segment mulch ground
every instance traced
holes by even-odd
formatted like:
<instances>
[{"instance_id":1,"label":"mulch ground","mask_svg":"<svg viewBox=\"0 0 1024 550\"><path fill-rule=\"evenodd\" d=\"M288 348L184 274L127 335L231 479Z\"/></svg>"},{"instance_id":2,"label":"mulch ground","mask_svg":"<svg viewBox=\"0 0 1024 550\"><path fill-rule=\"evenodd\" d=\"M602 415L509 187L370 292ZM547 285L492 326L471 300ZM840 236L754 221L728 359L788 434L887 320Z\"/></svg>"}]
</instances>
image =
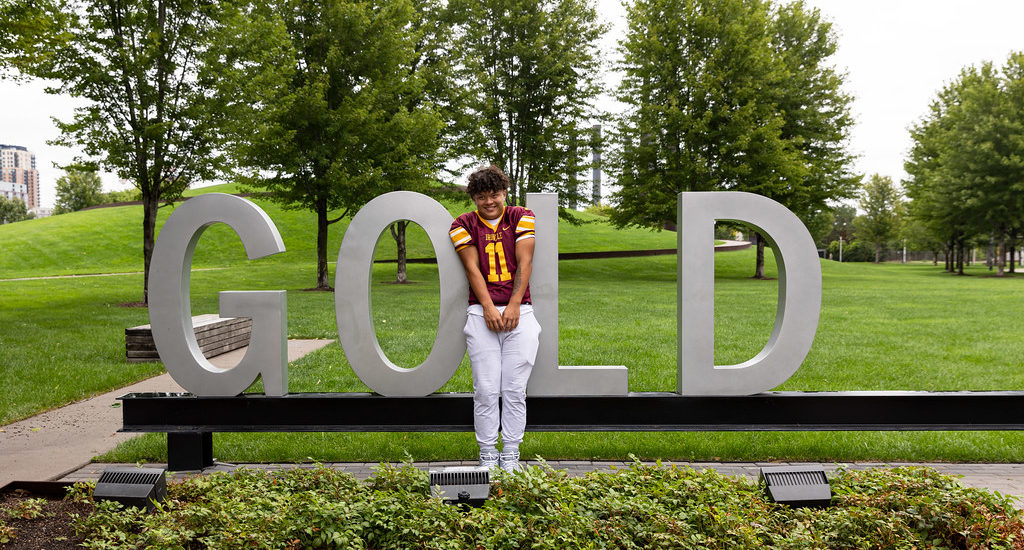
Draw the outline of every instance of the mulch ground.
<instances>
[{"instance_id":1,"label":"mulch ground","mask_svg":"<svg viewBox=\"0 0 1024 550\"><path fill-rule=\"evenodd\" d=\"M32 519L12 518L5 513L0 512L5 525L14 529L14 539L5 544L0 543L0 549L6 550L25 549L46 549L60 550L77 548L82 541L75 533L72 527L70 514L88 515L94 506L90 503L79 503L57 499L46 498L41 517ZM35 496L19 490L6 494L0 494L0 510L6 511L17 508L19 503Z\"/></svg>"}]
</instances>

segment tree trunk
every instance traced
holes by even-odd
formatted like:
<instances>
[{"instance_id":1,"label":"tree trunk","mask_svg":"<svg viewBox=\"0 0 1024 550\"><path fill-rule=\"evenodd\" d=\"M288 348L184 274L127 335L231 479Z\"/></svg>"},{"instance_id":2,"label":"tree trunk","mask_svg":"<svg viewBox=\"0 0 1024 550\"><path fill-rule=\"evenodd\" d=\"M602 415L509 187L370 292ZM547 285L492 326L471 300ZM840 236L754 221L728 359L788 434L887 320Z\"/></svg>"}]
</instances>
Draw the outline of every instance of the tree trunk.
<instances>
[{"instance_id":1,"label":"tree trunk","mask_svg":"<svg viewBox=\"0 0 1024 550\"><path fill-rule=\"evenodd\" d=\"M875 256L874 263L876 264L880 263L880 251L881 251L880 247L876 246L875 251Z\"/></svg>"},{"instance_id":2,"label":"tree trunk","mask_svg":"<svg viewBox=\"0 0 1024 550\"><path fill-rule=\"evenodd\" d=\"M158 197L154 197L151 193L146 193L143 198L144 215L143 228L144 273L144 282L143 303L148 306L148 282L153 251L155 243L155 224L157 217L159 202Z\"/></svg>"},{"instance_id":3,"label":"tree trunk","mask_svg":"<svg viewBox=\"0 0 1024 550\"><path fill-rule=\"evenodd\" d=\"M1011 274L1015 273L1015 268L1016 248L1015 244L1011 239L1011 243L1009 246L1009 261L1008 270Z\"/></svg>"},{"instance_id":4,"label":"tree trunk","mask_svg":"<svg viewBox=\"0 0 1024 550\"><path fill-rule=\"evenodd\" d=\"M759 233L755 232L753 234L756 240L756 259L755 274L753 278L758 279L765 279L764 268L764 254L765 244L763 236Z\"/></svg>"},{"instance_id":5,"label":"tree trunk","mask_svg":"<svg viewBox=\"0 0 1024 550\"><path fill-rule=\"evenodd\" d=\"M996 254L997 254L996 260L997 272L997 276L1001 277L1005 275L1006 237L1005 232L1001 232L998 241Z\"/></svg>"},{"instance_id":6,"label":"tree trunk","mask_svg":"<svg viewBox=\"0 0 1024 550\"><path fill-rule=\"evenodd\" d=\"M316 289L321 290L333 290L329 283L328 275L327 256L328 223L327 210L327 202L325 197L319 197L316 202L317 224L317 278Z\"/></svg>"},{"instance_id":7,"label":"tree trunk","mask_svg":"<svg viewBox=\"0 0 1024 550\"><path fill-rule=\"evenodd\" d=\"M957 244L957 271L958 275L964 275L964 258L965 252L963 240L959 240Z\"/></svg>"},{"instance_id":8,"label":"tree trunk","mask_svg":"<svg viewBox=\"0 0 1024 550\"><path fill-rule=\"evenodd\" d=\"M397 259L396 282L404 284L409 282L407 275L407 259L406 236L406 228L410 222L406 220L401 220L392 224L390 227L391 234L396 243L397 251Z\"/></svg>"},{"instance_id":9,"label":"tree trunk","mask_svg":"<svg viewBox=\"0 0 1024 550\"><path fill-rule=\"evenodd\" d=\"M990 239L988 244L988 248L986 254L986 265L991 272L995 263L995 239L994 235L990 233Z\"/></svg>"}]
</instances>

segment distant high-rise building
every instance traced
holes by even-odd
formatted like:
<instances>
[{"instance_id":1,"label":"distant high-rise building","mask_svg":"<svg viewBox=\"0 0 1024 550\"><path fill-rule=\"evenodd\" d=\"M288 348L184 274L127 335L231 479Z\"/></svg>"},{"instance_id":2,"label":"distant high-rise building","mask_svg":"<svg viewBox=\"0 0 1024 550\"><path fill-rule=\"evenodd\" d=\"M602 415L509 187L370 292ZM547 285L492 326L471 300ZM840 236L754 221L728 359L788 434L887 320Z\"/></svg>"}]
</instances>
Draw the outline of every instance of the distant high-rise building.
<instances>
[{"instance_id":1,"label":"distant high-rise building","mask_svg":"<svg viewBox=\"0 0 1024 550\"><path fill-rule=\"evenodd\" d=\"M36 163L35 155L22 146L0 144L0 193L8 198L18 198L25 202L29 210L40 207L39 188L39 178Z\"/></svg>"}]
</instances>

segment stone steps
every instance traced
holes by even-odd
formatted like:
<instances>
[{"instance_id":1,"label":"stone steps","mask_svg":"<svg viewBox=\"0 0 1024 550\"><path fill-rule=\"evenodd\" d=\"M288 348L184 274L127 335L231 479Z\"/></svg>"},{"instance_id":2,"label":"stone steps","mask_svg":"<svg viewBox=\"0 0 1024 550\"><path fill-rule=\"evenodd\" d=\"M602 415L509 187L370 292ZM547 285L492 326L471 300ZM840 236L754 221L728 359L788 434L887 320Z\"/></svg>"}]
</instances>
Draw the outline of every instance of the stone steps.
<instances>
[{"instance_id":1,"label":"stone steps","mask_svg":"<svg viewBox=\"0 0 1024 550\"><path fill-rule=\"evenodd\" d=\"M191 317L197 342L204 356L208 358L247 346L250 338L252 323L251 318L223 318L216 314L206 314ZM126 358L128 362L160 361L150 326L148 324L125 329Z\"/></svg>"}]
</instances>

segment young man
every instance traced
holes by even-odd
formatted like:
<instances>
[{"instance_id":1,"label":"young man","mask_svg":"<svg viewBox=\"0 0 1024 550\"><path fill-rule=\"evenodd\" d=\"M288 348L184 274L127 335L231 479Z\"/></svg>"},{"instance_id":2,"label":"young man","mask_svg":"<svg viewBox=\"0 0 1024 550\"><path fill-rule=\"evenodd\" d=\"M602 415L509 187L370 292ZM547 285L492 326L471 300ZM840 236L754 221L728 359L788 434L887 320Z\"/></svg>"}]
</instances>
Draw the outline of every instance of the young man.
<instances>
[{"instance_id":1,"label":"young man","mask_svg":"<svg viewBox=\"0 0 1024 550\"><path fill-rule=\"evenodd\" d=\"M494 165L474 171L470 176L467 190L477 210L459 216L451 226L450 236L463 263L470 288L468 316L465 332L474 381L474 427L480 448L479 465L491 467L498 466L509 472L519 469L519 450L526 424L525 389L538 351L540 327L534 317L528 287L535 245L533 212L522 207L505 205L509 179L499 168ZM503 447L500 454L496 447L500 425Z\"/></svg>"}]
</instances>

